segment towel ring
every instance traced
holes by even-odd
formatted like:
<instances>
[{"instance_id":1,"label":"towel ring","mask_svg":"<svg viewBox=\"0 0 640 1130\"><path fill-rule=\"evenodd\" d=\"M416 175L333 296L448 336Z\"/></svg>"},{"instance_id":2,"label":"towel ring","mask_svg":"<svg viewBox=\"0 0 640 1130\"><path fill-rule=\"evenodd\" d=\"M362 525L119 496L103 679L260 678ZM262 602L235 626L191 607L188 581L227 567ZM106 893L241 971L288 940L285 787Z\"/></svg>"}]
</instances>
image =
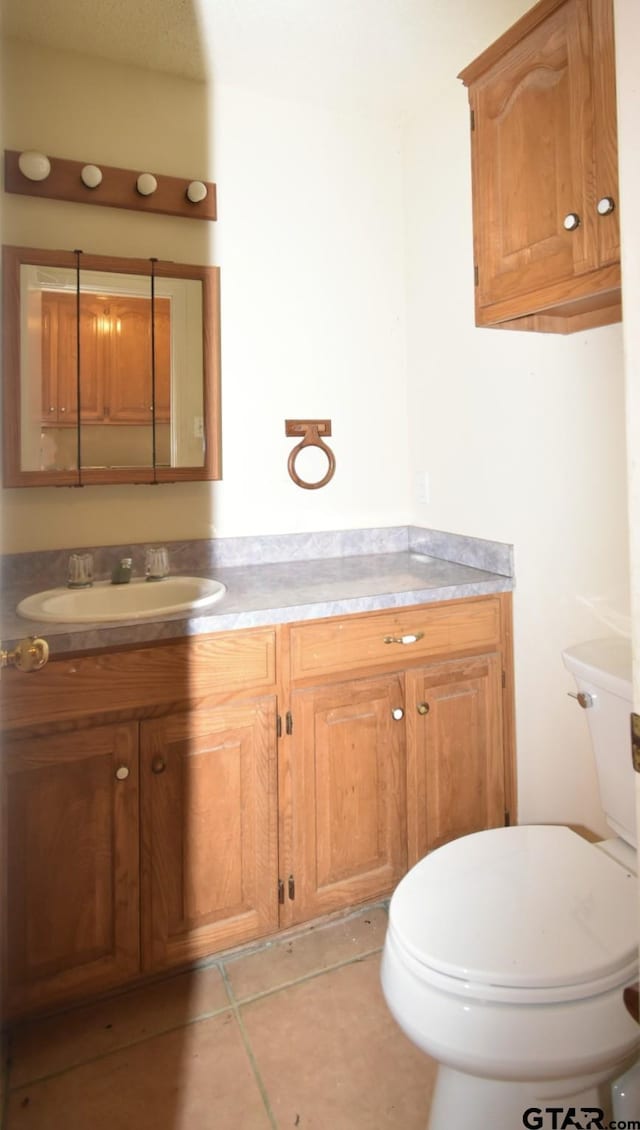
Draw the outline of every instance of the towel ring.
<instances>
[{"instance_id":1,"label":"towel ring","mask_svg":"<svg viewBox=\"0 0 640 1130\"><path fill-rule=\"evenodd\" d=\"M334 454L330 447L323 440L320 435L331 435L331 420L285 420L285 432L287 436L303 436L302 440L290 452L288 460L288 473L295 484L304 489L318 489L326 485L332 478L335 472L336 462ZM301 478L296 470L295 465L298 456L303 449L311 446L320 448L328 458L328 469L322 478L314 482L309 482Z\"/></svg>"}]
</instances>

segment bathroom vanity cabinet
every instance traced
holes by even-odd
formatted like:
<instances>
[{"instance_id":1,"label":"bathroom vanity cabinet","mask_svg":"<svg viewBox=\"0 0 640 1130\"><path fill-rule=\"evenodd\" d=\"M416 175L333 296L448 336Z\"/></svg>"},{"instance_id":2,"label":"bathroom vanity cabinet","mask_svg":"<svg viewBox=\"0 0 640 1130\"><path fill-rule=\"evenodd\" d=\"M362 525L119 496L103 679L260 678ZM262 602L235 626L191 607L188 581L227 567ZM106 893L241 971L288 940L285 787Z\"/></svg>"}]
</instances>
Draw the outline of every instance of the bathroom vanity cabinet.
<instances>
[{"instance_id":1,"label":"bathroom vanity cabinet","mask_svg":"<svg viewBox=\"0 0 640 1130\"><path fill-rule=\"evenodd\" d=\"M471 116L476 325L565 333L621 321L615 72L612 0L542 0L459 75L468 88Z\"/></svg>"},{"instance_id":2,"label":"bathroom vanity cabinet","mask_svg":"<svg viewBox=\"0 0 640 1130\"><path fill-rule=\"evenodd\" d=\"M499 594L403 609L202 636L123 650L56 658L32 676L3 671L4 801L5 1003L13 1017L82 999L339 909L388 895L410 864L452 836L503 823L514 807L510 594Z\"/></svg>"},{"instance_id":3,"label":"bathroom vanity cabinet","mask_svg":"<svg viewBox=\"0 0 640 1130\"><path fill-rule=\"evenodd\" d=\"M290 731L291 822L290 861L295 897L288 901L287 921L297 922L391 891L408 867L447 839L507 822L514 808L510 596L503 594L297 625L289 629Z\"/></svg>"}]
</instances>

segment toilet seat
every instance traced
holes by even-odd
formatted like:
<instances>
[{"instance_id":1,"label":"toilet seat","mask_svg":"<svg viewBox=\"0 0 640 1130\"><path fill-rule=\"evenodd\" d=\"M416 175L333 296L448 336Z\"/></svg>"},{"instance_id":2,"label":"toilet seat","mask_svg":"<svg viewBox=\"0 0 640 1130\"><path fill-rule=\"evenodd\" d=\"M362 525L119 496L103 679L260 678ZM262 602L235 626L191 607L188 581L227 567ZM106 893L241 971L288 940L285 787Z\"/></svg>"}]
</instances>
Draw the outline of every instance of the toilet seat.
<instances>
[{"instance_id":1,"label":"toilet seat","mask_svg":"<svg viewBox=\"0 0 640 1130\"><path fill-rule=\"evenodd\" d=\"M393 896L389 911L389 928L395 942L419 977L451 994L487 1000L530 1003L550 1003L587 998L624 984L638 976L635 876L618 862L563 826L525 826L488 830L455 840L427 856L401 881Z\"/></svg>"}]
</instances>

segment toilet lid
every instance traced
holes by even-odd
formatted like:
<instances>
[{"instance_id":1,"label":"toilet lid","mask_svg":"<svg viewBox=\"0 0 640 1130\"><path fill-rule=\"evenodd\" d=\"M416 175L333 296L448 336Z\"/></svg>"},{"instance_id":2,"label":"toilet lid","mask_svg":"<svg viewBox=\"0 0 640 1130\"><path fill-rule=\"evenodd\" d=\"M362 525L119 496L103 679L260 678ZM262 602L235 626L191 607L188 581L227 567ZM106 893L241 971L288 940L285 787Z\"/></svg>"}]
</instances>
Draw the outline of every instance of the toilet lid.
<instances>
[{"instance_id":1,"label":"toilet lid","mask_svg":"<svg viewBox=\"0 0 640 1130\"><path fill-rule=\"evenodd\" d=\"M586 984L603 979L637 960L637 898L635 877L605 853L565 827L525 826L483 831L448 843L419 862L403 879L394 893L389 910L390 922L399 940L417 961L439 973L478 984L530 989Z\"/></svg>"}]
</instances>

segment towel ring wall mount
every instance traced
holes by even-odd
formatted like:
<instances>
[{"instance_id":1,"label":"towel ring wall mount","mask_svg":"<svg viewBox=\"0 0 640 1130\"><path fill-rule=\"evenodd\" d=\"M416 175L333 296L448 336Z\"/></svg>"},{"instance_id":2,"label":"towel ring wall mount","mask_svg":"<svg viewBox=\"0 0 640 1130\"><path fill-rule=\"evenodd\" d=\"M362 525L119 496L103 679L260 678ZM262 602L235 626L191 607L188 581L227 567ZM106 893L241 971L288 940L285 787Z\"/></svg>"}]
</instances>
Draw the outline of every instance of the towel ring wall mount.
<instances>
[{"instance_id":1,"label":"towel ring wall mount","mask_svg":"<svg viewBox=\"0 0 640 1130\"><path fill-rule=\"evenodd\" d=\"M285 435L303 438L291 451L288 460L288 471L291 478L296 485L304 489L318 489L326 485L332 478L335 472L336 462L334 454L330 447L323 441L322 437L331 435L331 419L316 420L287 419L285 423ZM323 451L328 460L328 467L324 477L314 482L303 480L296 470L295 464L299 454L305 447L317 447Z\"/></svg>"}]
</instances>

